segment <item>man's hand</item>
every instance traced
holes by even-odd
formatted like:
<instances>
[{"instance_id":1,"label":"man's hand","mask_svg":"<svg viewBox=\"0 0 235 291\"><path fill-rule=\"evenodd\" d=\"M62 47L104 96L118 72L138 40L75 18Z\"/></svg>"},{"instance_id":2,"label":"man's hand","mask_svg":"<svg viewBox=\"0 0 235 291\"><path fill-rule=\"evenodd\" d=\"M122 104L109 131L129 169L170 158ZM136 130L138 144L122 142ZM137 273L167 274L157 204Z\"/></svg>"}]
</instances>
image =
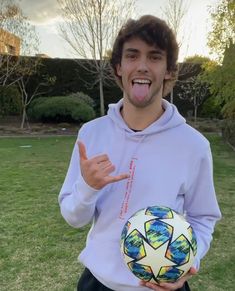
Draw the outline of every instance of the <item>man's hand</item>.
<instances>
[{"instance_id":1,"label":"man's hand","mask_svg":"<svg viewBox=\"0 0 235 291\"><path fill-rule=\"evenodd\" d=\"M188 273L177 281L178 282L172 283L163 283L157 284L141 281L140 284L142 286L144 286L156 291L171 291L176 290L182 287L186 281L192 277L193 274L194 276L197 272L197 270L193 267L191 267Z\"/></svg>"},{"instance_id":2,"label":"man's hand","mask_svg":"<svg viewBox=\"0 0 235 291\"><path fill-rule=\"evenodd\" d=\"M110 176L111 173L115 170L115 166L113 165L106 154L96 156L90 159L88 159L85 146L82 142L78 141L78 145L80 157L80 166L82 175L86 183L93 188L99 190L103 188L105 186L110 183L116 182L125 179L129 178L129 174L122 174L115 176Z\"/></svg>"}]
</instances>

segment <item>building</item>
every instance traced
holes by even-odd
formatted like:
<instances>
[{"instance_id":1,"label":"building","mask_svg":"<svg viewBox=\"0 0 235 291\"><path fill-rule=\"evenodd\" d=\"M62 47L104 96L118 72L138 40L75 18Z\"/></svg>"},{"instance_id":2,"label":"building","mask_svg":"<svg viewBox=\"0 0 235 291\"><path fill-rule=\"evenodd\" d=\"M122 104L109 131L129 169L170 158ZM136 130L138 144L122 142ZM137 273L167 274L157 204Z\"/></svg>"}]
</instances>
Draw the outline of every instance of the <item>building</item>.
<instances>
[{"instance_id":1,"label":"building","mask_svg":"<svg viewBox=\"0 0 235 291\"><path fill-rule=\"evenodd\" d=\"M52 58L46 54L42 53L38 53L40 54L36 54L35 56L41 58Z\"/></svg>"},{"instance_id":2,"label":"building","mask_svg":"<svg viewBox=\"0 0 235 291\"><path fill-rule=\"evenodd\" d=\"M7 31L0 28L0 54L7 54L15 56L19 56L20 54L20 45L21 41L19 37Z\"/></svg>"}]
</instances>

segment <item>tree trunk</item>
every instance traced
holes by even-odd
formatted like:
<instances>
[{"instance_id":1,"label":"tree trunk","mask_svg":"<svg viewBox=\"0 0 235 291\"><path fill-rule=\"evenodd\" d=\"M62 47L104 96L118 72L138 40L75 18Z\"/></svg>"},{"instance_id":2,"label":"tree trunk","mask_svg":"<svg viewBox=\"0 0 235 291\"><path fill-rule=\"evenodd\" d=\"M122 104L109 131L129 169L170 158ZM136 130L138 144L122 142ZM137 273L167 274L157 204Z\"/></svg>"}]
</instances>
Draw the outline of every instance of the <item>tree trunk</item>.
<instances>
[{"instance_id":1,"label":"tree trunk","mask_svg":"<svg viewBox=\"0 0 235 291\"><path fill-rule=\"evenodd\" d=\"M26 116L26 108L27 107L23 106L23 111L22 116L21 127L19 128L23 129L24 127Z\"/></svg>"},{"instance_id":2,"label":"tree trunk","mask_svg":"<svg viewBox=\"0 0 235 291\"><path fill-rule=\"evenodd\" d=\"M105 113L104 106L104 98L103 85L103 81L101 77L99 82L100 92L100 114L102 117Z\"/></svg>"},{"instance_id":3,"label":"tree trunk","mask_svg":"<svg viewBox=\"0 0 235 291\"><path fill-rule=\"evenodd\" d=\"M173 87L170 93L170 103L174 104L173 103L173 99L174 95L173 97L174 93Z\"/></svg>"},{"instance_id":4,"label":"tree trunk","mask_svg":"<svg viewBox=\"0 0 235 291\"><path fill-rule=\"evenodd\" d=\"M197 98L198 97L194 96L194 122L196 125L197 119L197 111L198 107Z\"/></svg>"},{"instance_id":5,"label":"tree trunk","mask_svg":"<svg viewBox=\"0 0 235 291\"><path fill-rule=\"evenodd\" d=\"M196 124L197 120L197 106L195 106L194 115L194 121Z\"/></svg>"}]
</instances>

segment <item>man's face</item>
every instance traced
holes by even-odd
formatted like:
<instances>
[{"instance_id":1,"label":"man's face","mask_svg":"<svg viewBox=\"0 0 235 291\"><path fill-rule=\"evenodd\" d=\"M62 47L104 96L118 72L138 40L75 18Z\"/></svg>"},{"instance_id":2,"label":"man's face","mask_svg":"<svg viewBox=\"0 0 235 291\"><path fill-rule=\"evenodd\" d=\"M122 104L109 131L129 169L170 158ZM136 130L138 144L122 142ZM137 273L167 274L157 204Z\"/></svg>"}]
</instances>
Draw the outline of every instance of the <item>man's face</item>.
<instances>
[{"instance_id":1,"label":"man's face","mask_svg":"<svg viewBox=\"0 0 235 291\"><path fill-rule=\"evenodd\" d=\"M145 42L138 38L133 38L124 43L122 54L121 64L117 66L117 73L120 78L121 76L124 94L124 99L136 107L143 108L162 98L163 83L165 79L170 79L170 74L167 70L167 59L166 52L154 46L149 45Z\"/></svg>"}]
</instances>

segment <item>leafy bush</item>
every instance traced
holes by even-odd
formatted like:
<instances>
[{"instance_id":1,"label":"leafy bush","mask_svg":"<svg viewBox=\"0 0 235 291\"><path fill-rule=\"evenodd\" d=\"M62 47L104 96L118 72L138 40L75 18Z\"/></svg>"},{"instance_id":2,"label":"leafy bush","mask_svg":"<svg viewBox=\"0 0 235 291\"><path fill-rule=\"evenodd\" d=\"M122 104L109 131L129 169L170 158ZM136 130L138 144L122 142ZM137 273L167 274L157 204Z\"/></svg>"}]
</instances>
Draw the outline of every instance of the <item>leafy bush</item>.
<instances>
[{"instance_id":1,"label":"leafy bush","mask_svg":"<svg viewBox=\"0 0 235 291\"><path fill-rule=\"evenodd\" d=\"M222 110L222 113L225 118L224 122L223 123L222 134L225 139L226 140L232 145L235 147L235 100L232 100L225 105Z\"/></svg>"},{"instance_id":2,"label":"leafy bush","mask_svg":"<svg viewBox=\"0 0 235 291\"><path fill-rule=\"evenodd\" d=\"M235 119L233 120L226 120L226 118L223 122L222 131L222 135L225 140L229 142L229 143L235 147Z\"/></svg>"},{"instance_id":3,"label":"leafy bush","mask_svg":"<svg viewBox=\"0 0 235 291\"><path fill-rule=\"evenodd\" d=\"M21 100L20 93L17 88L17 87L13 85L8 87L4 86L0 86L0 116L19 115L21 112L22 107L21 104Z\"/></svg>"},{"instance_id":4,"label":"leafy bush","mask_svg":"<svg viewBox=\"0 0 235 291\"><path fill-rule=\"evenodd\" d=\"M222 106L219 104L218 103L215 97L212 96L205 100L205 101L201 106L200 113L200 117L211 118L219 118L223 117L221 115Z\"/></svg>"},{"instance_id":5,"label":"leafy bush","mask_svg":"<svg viewBox=\"0 0 235 291\"><path fill-rule=\"evenodd\" d=\"M67 96L69 97L73 97L83 101L87 104L94 108L95 104L94 100L89 96L86 94L82 92L75 92L77 93L72 93L69 95Z\"/></svg>"},{"instance_id":6,"label":"leafy bush","mask_svg":"<svg viewBox=\"0 0 235 291\"><path fill-rule=\"evenodd\" d=\"M86 103L81 99L72 96L57 96L55 97L41 97L36 99L32 102L28 111L28 116L32 119L39 121L46 122L75 122L73 121L80 122L87 122L95 117L95 113L92 107Z\"/></svg>"},{"instance_id":7,"label":"leafy bush","mask_svg":"<svg viewBox=\"0 0 235 291\"><path fill-rule=\"evenodd\" d=\"M223 108L222 111L223 116L227 119L230 119L235 120L235 99L227 103L226 104Z\"/></svg>"}]
</instances>

